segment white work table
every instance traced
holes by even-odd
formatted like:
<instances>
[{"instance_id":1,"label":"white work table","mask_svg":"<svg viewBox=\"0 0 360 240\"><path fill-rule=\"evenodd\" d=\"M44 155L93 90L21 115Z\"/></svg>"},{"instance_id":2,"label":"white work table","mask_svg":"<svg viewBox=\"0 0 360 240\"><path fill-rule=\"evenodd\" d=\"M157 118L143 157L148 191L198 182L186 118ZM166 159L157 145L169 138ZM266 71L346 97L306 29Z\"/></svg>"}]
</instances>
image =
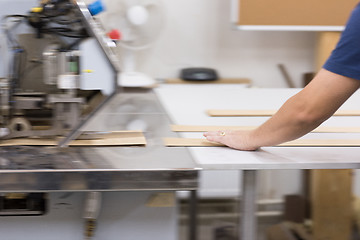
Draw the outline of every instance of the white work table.
<instances>
[{"instance_id":1,"label":"white work table","mask_svg":"<svg viewBox=\"0 0 360 240\"><path fill-rule=\"evenodd\" d=\"M254 216L256 195L256 170L271 169L360 169L360 147L265 147L253 152L239 151L224 147L188 147L195 161L202 170L244 170L242 180L243 188L242 197L243 201L242 212L242 218L247 220L241 220L240 239L256 239L256 220ZM206 110L212 109L277 110L287 99L302 89L268 89L246 88L239 85L213 85L209 84L203 85L181 85L169 84L158 87L155 91L160 100L170 117L173 124L186 125L203 125L256 126L266 121L269 117L211 117L206 114ZM360 117L337 116L331 118L322 124L322 126L341 127L356 127L360 125ZM309 133L302 138L328 139L360 139L360 133ZM360 110L360 92L358 91L340 108L346 110ZM202 138L202 133L181 133L180 137L193 138Z\"/></svg>"},{"instance_id":2,"label":"white work table","mask_svg":"<svg viewBox=\"0 0 360 240\"><path fill-rule=\"evenodd\" d=\"M263 89L245 88L235 85L164 85L155 90L162 103L170 117L173 124L186 125L205 125L254 126L259 125L268 119L268 117L211 117L206 114L206 110L213 109L240 109L263 110L276 110L290 97L297 93L301 89ZM220 169L224 170L235 169L323 169L358 168L360 164L360 148L354 147L266 147L254 152L239 151L224 147L189 147L195 161L204 169ZM322 126L343 127L360 126L360 117L336 116L326 121ZM311 139L360 139L360 133L310 133L303 137ZM356 92L340 109L360 110L360 92ZM180 133L181 137L196 138L202 138L202 132L192 133Z\"/></svg>"}]
</instances>

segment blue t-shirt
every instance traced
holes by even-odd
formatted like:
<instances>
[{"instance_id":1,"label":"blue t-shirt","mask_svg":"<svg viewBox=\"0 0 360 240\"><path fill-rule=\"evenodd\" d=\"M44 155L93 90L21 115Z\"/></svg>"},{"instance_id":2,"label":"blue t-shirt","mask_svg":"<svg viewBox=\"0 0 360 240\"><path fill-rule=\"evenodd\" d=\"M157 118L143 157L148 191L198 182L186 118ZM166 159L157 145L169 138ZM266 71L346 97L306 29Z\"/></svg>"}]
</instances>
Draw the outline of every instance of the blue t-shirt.
<instances>
[{"instance_id":1,"label":"blue t-shirt","mask_svg":"<svg viewBox=\"0 0 360 240\"><path fill-rule=\"evenodd\" d=\"M360 80L360 2L355 8L352 13L349 19L338 43L336 47L331 54L331 55L324 65L323 68L334 73L344 76Z\"/></svg>"}]
</instances>

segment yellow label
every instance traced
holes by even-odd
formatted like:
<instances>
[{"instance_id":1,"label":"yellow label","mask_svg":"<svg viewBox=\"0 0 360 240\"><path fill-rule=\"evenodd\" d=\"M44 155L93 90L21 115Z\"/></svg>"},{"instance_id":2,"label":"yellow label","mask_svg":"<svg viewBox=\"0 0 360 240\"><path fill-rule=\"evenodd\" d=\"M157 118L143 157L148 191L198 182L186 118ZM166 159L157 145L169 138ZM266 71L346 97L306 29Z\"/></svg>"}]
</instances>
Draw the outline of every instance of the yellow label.
<instances>
[{"instance_id":1,"label":"yellow label","mask_svg":"<svg viewBox=\"0 0 360 240\"><path fill-rule=\"evenodd\" d=\"M41 7L33 7L32 9L31 7L31 12L38 13L42 12L43 10L43 8Z\"/></svg>"}]
</instances>

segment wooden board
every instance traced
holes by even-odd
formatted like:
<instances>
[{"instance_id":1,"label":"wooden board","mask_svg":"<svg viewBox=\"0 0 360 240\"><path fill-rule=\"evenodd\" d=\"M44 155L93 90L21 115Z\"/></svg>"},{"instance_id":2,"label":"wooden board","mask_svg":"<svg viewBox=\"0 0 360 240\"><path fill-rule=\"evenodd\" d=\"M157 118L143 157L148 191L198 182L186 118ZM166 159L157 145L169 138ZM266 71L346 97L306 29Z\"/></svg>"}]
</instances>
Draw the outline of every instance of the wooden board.
<instances>
[{"instance_id":1,"label":"wooden board","mask_svg":"<svg viewBox=\"0 0 360 240\"><path fill-rule=\"evenodd\" d=\"M182 79L176 78L174 79L165 79L165 83L170 84L251 84L251 80L247 78L222 78L215 81L187 81Z\"/></svg>"},{"instance_id":2,"label":"wooden board","mask_svg":"<svg viewBox=\"0 0 360 240\"><path fill-rule=\"evenodd\" d=\"M315 70L318 71L320 70L334 49L341 36L341 32L319 32L321 33L317 33L316 45L315 54Z\"/></svg>"},{"instance_id":3,"label":"wooden board","mask_svg":"<svg viewBox=\"0 0 360 240\"><path fill-rule=\"evenodd\" d=\"M346 170L312 170L310 175L311 207L311 211L313 226L313 238L316 239L337 240L344 239L351 239L352 225L353 227L352 216L352 170L344 169Z\"/></svg>"},{"instance_id":4,"label":"wooden board","mask_svg":"<svg viewBox=\"0 0 360 240\"><path fill-rule=\"evenodd\" d=\"M171 130L175 132L205 132L209 131L228 130L251 130L256 128L256 126L223 126L205 125L171 125Z\"/></svg>"},{"instance_id":5,"label":"wooden board","mask_svg":"<svg viewBox=\"0 0 360 240\"><path fill-rule=\"evenodd\" d=\"M296 1L280 0L268 0L264 1L260 0L238 0L238 25L270 25L277 26L281 25L290 26L344 26L352 10L358 2L358 0L309 0Z\"/></svg>"},{"instance_id":6,"label":"wooden board","mask_svg":"<svg viewBox=\"0 0 360 240\"><path fill-rule=\"evenodd\" d=\"M141 131L115 131L117 132L112 132L101 134L91 134L93 139L80 139L74 140L69 143L69 146L125 146L146 145L146 139ZM16 146L20 145L35 146L56 146L59 140L59 139L34 138L33 138L19 138L15 139L4 140L0 141L0 146Z\"/></svg>"},{"instance_id":7,"label":"wooden board","mask_svg":"<svg viewBox=\"0 0 360 240\"><path fill-rule=\"evenodd\" d=\"M360 147L360 139L296 139L298 140L291 141L277 145L277 147ZM164 138L164 142L165 146L170 147L214 147L225 146L218 143L211 142L205 139L195 138Z\"/></svg>"},{"instance_id":8,"label":"wooden board","mask_svg":"<svg viewBox=\"0 0 360 240\"><path fill-rule=\"evenodd\" d=\"M165 146L170 147L215 147L224 146L224 145L212 142L209 141L205 139L187 138L164 138L163 141Z\"/></svg>"},{"instance_id":9,"label":"wooden board","mask_svg":"<svg viewBox=\"0 0 360 240\"><path fill-rule=\"evenodd\" d=\"M228 130L251 130L256 128L258 126L223 126L203 125L171 125L171 130L175 132L205 132L209 131ZM360 133L360 127L319 127L315 129L311 132L318 133Z\"/></svg>"},{"instance_id":10,"label":"wooden board","mask_svg":"<svg viewBox=\"0 0 360 240\"><path fill-rule=\"evenodd\" d=\"M277 111L278 110L231 110L215 109L211 109L206 111L209 116L216 117L235 117L240 116L238 117L245 116L252 116L256 117L265 116L270 116L274 115ZM360 116L360 110L338 110L332 115L335 116Z\"/></svg>"}]
</instances>

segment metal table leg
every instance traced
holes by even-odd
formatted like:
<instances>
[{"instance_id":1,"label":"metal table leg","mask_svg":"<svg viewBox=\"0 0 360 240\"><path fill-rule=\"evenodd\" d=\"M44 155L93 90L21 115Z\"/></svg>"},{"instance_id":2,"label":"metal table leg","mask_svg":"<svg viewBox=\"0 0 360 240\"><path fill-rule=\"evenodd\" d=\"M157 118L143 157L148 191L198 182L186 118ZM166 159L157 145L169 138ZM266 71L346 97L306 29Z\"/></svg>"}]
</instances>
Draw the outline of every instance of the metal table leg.
<instances>
[{"instance_id":1,"label":"metal table leg","mask_svg":"<svg viewBox=\"0 0 360 240\"><path fill-rule=\"evenodd\" d=\"M242 196L240 212L240 225L239 240L257 240L257 222L256 213L257 209L256 200L256 170L243 170L242 184L243 188L242 189Z\"/></svg>"},{"instance_id":2,"label":"metal table leg","mask_svg":"<svg viewBox=\"0 0 360 240\"><path fill-rule=\"evenodd\" d=\"M197 238L197 191L195 190L191 190L190 193L189 212L189 234L188 239L191 240L196 240Z\"/></svg>"}]
</instances>

